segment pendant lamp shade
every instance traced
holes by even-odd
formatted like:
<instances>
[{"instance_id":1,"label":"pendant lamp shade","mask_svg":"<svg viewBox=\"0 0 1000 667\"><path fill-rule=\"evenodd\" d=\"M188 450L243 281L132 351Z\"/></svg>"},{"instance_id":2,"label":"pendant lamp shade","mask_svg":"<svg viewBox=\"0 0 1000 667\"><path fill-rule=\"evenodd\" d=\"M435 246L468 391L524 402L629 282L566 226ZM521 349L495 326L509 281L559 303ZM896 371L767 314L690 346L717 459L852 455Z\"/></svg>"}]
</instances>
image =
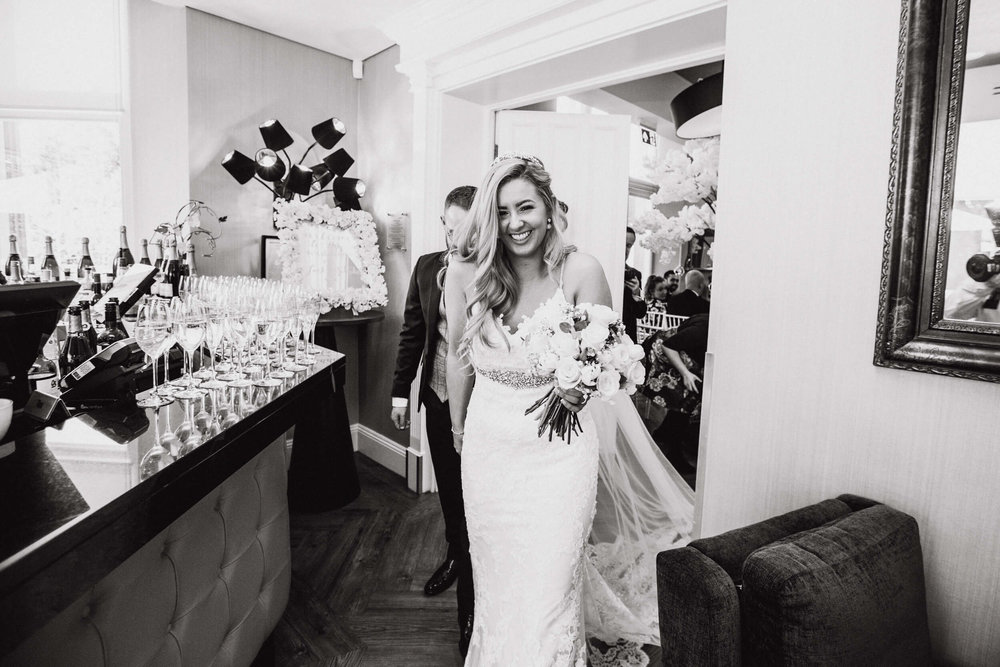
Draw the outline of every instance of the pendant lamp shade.
<instances>
[{"instance_id":1,"label":"pendant lamp shade","mask_svg":"<svg viewBox=\"0 0 1000 667\"><path fill-rule=\"evenodd\" d=\"M332 149L346 133L346 127L343 122L336 118L332 118L315 125L312 129L312 135L316 142L326 149Z\"/></svg>"},{"instance_id":2,"label":"pendant lamp shade","mask_svg":"<svg viewBox=\"0 0 1000 667\"><path fill-rule=\"evenodd\" d=\"M671 100L670 107L677 136L684 139L691 139L715 136L721 133L722 94L723 86L723 72L705 78L685 89Z\"/></svg>"},{"instance_id":3,"label":"pendant lamp shade","mask_svg":"<svg viewBox=\"0 0 1000 667\"><path fill-rule=\"evenodd\" d=\"M325 157L323 161L331 173L336 176L342 176L354 164L354 159L344 149L340 149L335 152Z\"/></svg>"},{"instance_id":4,"label":"pendant lamp shade","mask_svg":"<svg viewBox=\"0 0 1000 667\"><path fill-rule=\"evenodd\" d=\"M300 195L307 195L311 188L313 177L313 173L311 169L294 163L291 168L289 175L285 183L286 190Z\"/></svg>"},{"instance_id":5,"label":"pendant lamp shade","mask_svg":"<svg viewBox=\"0 0 1000 667\"><path fill-rule=\"evenodd\" d=\"M256 155L256 173L263 180L271 182L278 182L284 175L286 171L286 167L284 163L278 155L273 150L265 148L258 151Z\"/></svg>"},{"instance_id":6,"label":"pendant lamp shade","mask_svg":"<svg viewBox=\"0 0 1000 667\"><path fill-rule=\"evenodd\" d=\"M245 184L253 178L256 172L256 164L254 160L236 150L232 150L224 158L221 165L229 172L231 176L241 184Z\"/></svg>"},{"instance_id":7,"label":"pendant lamp shade","mask_svg":"<svg viewBox=\"0 0 1000 667\"><path fill-rule=\"evenodd\" d=\"M293 139L283 127L280 122L275 119L270 119L260 125L259 129L266 147L274 151L282 150L292 145Z\"/></svg>"}]
</instances>

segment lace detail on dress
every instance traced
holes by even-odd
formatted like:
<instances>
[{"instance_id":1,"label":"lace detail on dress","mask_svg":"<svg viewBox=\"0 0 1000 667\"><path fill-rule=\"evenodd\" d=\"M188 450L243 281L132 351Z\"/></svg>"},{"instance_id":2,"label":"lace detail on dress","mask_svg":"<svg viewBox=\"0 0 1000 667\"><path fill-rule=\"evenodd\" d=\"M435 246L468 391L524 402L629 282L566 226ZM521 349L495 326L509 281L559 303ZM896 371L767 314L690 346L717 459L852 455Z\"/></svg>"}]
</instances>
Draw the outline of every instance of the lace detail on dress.
<instances>
[{"instance_id":1,"label":"lace detail on dress","mask_svg":"<svg viewBox=\"0 0 1000 667\"><path fill-rule=\"evenodd\" d=\"M602 649L593 643L588 644L590 663L590 667L646 667L649 663L648 655L642 650L642 645L635 642L621 640L615 644Z\"/></svg>"}]
</instances>

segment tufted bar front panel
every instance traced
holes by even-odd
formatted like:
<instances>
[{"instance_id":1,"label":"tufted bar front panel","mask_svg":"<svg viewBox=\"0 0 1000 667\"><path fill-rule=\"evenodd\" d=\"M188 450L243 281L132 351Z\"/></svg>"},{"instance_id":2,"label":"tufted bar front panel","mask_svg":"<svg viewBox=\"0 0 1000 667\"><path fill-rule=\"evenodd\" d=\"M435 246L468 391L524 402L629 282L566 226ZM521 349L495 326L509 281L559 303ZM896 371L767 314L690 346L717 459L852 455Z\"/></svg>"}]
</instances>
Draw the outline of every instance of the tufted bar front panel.
<instances>
[{"instance_id":1,"label":"tufted bar front panel","mask_svg":"<svg viewBox=\"0 0 1000 667\"><path fill-rule=\"evenodd\" d=\"M282 436L243 466L1 661L3 666L154 666L249 665L281 616L288 601L290 585L290 553L285 440Z\"/></svg>"}]
</instances>

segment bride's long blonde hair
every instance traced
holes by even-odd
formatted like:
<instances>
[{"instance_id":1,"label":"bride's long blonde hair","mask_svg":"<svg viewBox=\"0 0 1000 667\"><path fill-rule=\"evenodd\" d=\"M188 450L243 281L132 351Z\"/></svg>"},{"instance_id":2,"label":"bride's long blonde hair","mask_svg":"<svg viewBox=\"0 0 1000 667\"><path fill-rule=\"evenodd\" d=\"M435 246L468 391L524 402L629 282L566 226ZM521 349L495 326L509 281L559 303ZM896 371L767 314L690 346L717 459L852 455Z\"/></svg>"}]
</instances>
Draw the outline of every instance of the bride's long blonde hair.
<instances>
[{"instance_id":1,"label":"bride's long blonde hair","mask_svg":"<svg viewBox=\"0 0 1000 667\"><path fill-rule=\"evenodd\" d=\"M478 338L489 346L488 327L495 327L493 315L510 313L519 298L518 282L505 248L500 239L498 205L498 193L502 186L515 179L524 179L534 185L546 208L546 217L551 220L551 227L547 227L544 242L543 258L550 276L559 275L565 256L574 249L565 240L566 221L551 190L551 178L539 159L529 156L516 156L494 161L475 197L467 219L458 232L455 251L458 259L476 264L475 274L467 304L467 323L459 349L460 354L466 353L473 339Z\"/></svg>"}]
</instances>

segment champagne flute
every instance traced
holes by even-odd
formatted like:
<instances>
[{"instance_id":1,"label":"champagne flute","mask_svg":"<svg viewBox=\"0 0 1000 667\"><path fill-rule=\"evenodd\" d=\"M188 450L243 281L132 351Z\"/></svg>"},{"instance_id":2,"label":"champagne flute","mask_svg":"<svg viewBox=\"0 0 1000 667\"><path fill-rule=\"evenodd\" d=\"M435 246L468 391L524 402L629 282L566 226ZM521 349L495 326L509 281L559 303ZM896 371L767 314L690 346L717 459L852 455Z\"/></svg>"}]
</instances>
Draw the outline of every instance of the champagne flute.
<instances>
[{"instance_id":1,"label":"champagne flute","mask_svg":"<svg viewBox=\"0 0 1000 667\"><path fill-rule=\"evenodd\" d=\"M190 400L200 397L203 393L195 388L199 382L191 375L191 367L193 363L193 354L200 346L205 336L206 322L204 308L198 299L189 295L186 299L178 301L173 308L174 318L172 328L175 336L185 353L186 371L184 378L186 382L186 388L174 395L179 398Z\"/></svg>"},{"instance_id":2,"label":"champagne flute","mask_svg":"<svg viewBox=\"0 0 1000 667\"><path fill-rule=\"evenodd\" d=\"M168 309L166 303L161 299L153 297L140 306L133 335L137 344L149 358L152 367L153 385L148 395L136 403L141 407L156 408L174 402L171 398L158 395L157 386L156 361L170 341L169 334L170 326Z\"/></svg>"}]
</instances>

